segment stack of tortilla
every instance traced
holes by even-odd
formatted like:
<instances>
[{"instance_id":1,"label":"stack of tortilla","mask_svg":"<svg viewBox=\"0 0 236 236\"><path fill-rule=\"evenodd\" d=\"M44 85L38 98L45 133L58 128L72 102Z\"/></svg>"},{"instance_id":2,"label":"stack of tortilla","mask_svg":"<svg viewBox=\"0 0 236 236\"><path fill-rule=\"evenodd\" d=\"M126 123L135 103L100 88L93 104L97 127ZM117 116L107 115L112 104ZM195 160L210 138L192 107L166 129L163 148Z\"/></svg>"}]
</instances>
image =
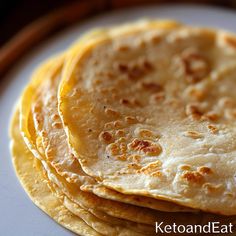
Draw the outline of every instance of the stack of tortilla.
<instances>
[{"instance_id":1,"label":"stack of tortilla","mask_svg":"<svg viewBox=\"0 0 236 236\"><path fill-rule=\"evenodd\" d=\"M66 51L51 58L37 68L19 101L11 125L12 151L13 161L18 177L32 201L61 225L80 235L133 235L156 235L155 224L163 221L163 225L203 225L214 220L223 224L236 224L236 91L236 37L232 34L217 30L188 26L172 21L142 21L109 28L93 30L82 37Z\"/></svg>"}]
</instances>

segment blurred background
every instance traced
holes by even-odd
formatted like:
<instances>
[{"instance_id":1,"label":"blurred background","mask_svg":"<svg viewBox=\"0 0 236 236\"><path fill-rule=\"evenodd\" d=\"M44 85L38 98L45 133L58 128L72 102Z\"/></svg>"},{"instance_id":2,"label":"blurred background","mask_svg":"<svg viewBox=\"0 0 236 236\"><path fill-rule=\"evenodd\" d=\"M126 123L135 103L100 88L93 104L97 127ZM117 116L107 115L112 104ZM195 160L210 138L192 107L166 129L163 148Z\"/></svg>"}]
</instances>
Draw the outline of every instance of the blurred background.
<instances>
[{"instance_id":1,"label":"blurred background","mask_svg":"<svg viewBox=\"0 0 236 236\"><path fill-rule=\"evenodd\" d=\"M78 2L85 2L89 0L0 0L0 47L4 44L21 29L25 26L43 16L61 7ZM109 10L109 5L116 5L116 7L121 7L124 5L143 4L143 2L147 3L192 3L214 5L221 6L227 8L231 8L236 9L236 0L188 0L182 1L174 0L170 1L166 0L153 0L149 1L133 0L121 0L109 1L105 1Z\"/></svg>"},{"instance_id":2,"label":"blurred background","mask_svg":"<svg viewBox=\"0 0 236 236\"><path fill-rule=\"evenodd\" d=\"M236 13L236 0L0 0L0 79L6 75L9 70L35 47L41 42L49 38L65 28L71 26L84 19L86 19L94 15L112 11L111 10L151 4L197 4L221 7L227 9L231 9L231 11Z\"/></svg>"}]
</instances>

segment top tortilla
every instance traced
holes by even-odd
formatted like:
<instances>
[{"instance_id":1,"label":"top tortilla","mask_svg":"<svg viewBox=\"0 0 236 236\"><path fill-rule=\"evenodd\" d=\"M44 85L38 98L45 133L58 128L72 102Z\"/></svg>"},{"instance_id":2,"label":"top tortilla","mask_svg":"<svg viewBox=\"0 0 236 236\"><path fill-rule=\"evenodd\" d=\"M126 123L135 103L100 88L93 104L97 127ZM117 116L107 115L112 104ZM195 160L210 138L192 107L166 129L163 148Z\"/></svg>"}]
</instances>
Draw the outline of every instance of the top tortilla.
<instances>
[{"instance_id":1,"label":"top tortilla","mask_svg":"<svg viewBox=\"0 0 236 236\"><path fill-rule=\"evenodd\" d=\"M62 125L60 117L58 113L57 91L61 76L61 71L63 67L63 64L66 59L65 55L52 59L53 63L49 72L47 67L45 64L46 70L44 75L40 75L41 81L31 82L34 84L33 95L38 94L38 98L35 100L32 111L37 132L38 140L42 139L47 156L50 163L60 175L64 176L69 182L76 183L80 186L82 181L83 185L83 190L92 192L99 196L104 198L118 201L162 211L173 212L181 212L179 211L190 212L195 210L188 208L165 201L146 197L140 197L133 195L125 195L99 185L96 181L85 174L81 168L79 162L72 154L69 145L68 146L66 135ZM81 49L83 45L83 40L81 39L76 44L76 46L80 45ZM87 40L90 37L86 36ZM27 101L30 99L27 96Z\"/></svg>"},{"instance_id":2,"label":"top tortilla","mask_svg":"<svg viewBox=\"0 0 236 236\"><path fill-rule=\"evenodd\" d=\"M126 194L136 194L171 201L178 204L206 211L227 215L236 215L236 196L235 173L236 163L235 94L232 88L236 85L236 41L235 36L221 31L177 25L160 29L152 23L147 22L140 27L140 23L130 25L124 30L114 29L103 34L96 42L90 41L80 50L74 49L64 71L63 80L60 87L59 102L60 113L69 138L70 145L80 162L84 172L100 180L102 185Z\"/></svg>"}]
</instances>

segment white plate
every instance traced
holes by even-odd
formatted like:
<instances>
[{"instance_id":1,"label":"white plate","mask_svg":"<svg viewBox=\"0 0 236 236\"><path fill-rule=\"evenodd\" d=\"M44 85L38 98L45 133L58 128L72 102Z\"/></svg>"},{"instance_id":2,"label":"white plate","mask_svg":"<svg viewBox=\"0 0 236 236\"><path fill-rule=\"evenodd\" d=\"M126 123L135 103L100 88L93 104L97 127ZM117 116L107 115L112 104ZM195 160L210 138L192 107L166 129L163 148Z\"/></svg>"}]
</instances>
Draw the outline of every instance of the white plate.
<instances>
[{"instance_id":1,"label":"white plate","mask_svg":"<svg viewBox=\"0 0 236 236\"><path fill-rule=\"evenodd\" d=\"M35 67L47 58L65 49L80 35L87 30L93 27L115 24L146 17L165 18L175 19L185 23L220 28L227 30L236 31L236 17L235 12L217 8L192 5L171 5L161 6L159 5L112 12L108 14L92 18L66 31L42 45L32 52L23 60L16 67L7 77L4 84L1 84L0 91L0 176L0 235L9 236L21 235L32 236L74 235L58 225L32 203L20 185L16 177L12 166L9 148L8 127L11 114L13 107L23 88L28 82L31 74Z\"/></svg>"}]
</instances>

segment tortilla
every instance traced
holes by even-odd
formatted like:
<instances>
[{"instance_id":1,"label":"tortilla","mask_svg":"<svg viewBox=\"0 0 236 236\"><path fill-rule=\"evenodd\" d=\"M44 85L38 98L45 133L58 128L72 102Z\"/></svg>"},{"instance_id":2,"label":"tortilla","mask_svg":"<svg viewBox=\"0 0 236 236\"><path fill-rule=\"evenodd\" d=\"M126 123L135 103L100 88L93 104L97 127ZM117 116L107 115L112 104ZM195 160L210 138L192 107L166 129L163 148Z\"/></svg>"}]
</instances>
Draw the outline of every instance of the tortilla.
<instances>
[{"instance_id":1,"label":"tortilla","mask_svg":"<svg viewBox=\"0 0 236 236\"><path fill-rule=\"evenodd\" d=\"M59 199L55 197L49 188L46 180L44 176L40 162L35 159L31 152L27 148L23 140L19 130L19 114L18 109L14 115L12 120L11 129L11 139L12 137L11 147L13 164L18 178L23 186L28 195L34 203L54 220L66 228L80 235L92 235L97 236L101 235L94 230L85 223L82 219L78 217L73 214L63 206ZM35 169L37 165L37 170Z\"/></svg>"},{"instance_id":2,"label":"tortilla","mask_svg":"<svg viewBox=\"0 0 236 236\"><path fill-rule=\"evenodd\" d=\"M182 225L202 225L212 221L235 224L235 187L234 182L235 160L235 131L236 107L234 91L236 71L236 43L235 36L219 31L185 26L173 21L144 21L88 32L65 52L52 58L38 67L22 95L11 125L12 149L14 165L19 178L33 202L60 224L80 235L91 235L138 236L155 234L155 222L164 222L163 225L171 224Z\"/></svg>"},{"instance_id":3,"label":"tortilla","mask_svg":"<svg viewBox=\"0 0 236 236\"><path fill-rule=\"evenodd\" d=\"M78 158L85 173L98 180L104 186L127 195L132 194L170 201L183 206L224 215L236 215L235 157L236 135L233 118L228 119L225 114L219 114L218 107L225 95L229 94L226 98L230 100L235 100L234 94L229 92L235 84L235 79L225 85L222 80L218 83L217 91L224 91L214 94L213 98L207 96L209 91L216 89L214 84L219 75L219 71L226 70L236 62L235 37L221 31L183 26L174 27L164 30L147 26L140 28L138 24L134 24L128 34L118 30L110 31L102 36L95 42L90 42L84 45L82 50L71 51L70 58L66 63L59 94L59 109L74 155ZM233 116L234 106L229 112Z\"/></svg>"},{"instance_id":4,"label":"tortilla","mask_svg":"<svg viewBox=\"0 0 236 236\"><path fill-rule=\"evenodd\" d=\"M118 201L158 210L170 212L178 212L182 211L189 212L194 210L163 201L150 198L140 198L136 196L119 194L120 193L104 187L97 184L97 182L85 174L81 169L79 162L73 155L68 145L66 135L61 122L57 109L58 105L56 97L57 97L57 90L60 79L60 72L63 62L61 59L55 60L54 69L58 75L46 76L45 82L40 86L38 86L38 90L42 91L38 99L34 104L33 113L35 126L37 131L37 139L42 139L43 146L46 151L46 157L58 173L66 178L70 182L75 183L77 182L79 186L83 185L87 183L86 187L81 187L83 191L89 191L99 196L104 198Z\"/></svg>"},{"instance_id":5,"label":"tortilla","mask_svg":"<svg viewBox=\"0 0 236 236\"><path fill-rule=\"evenodd\" d=\"M193 224L202 222L207 215L186 213L167 213L130 205L100 198L92 194L81 191L78 182L74 183L68 182L53 169L50 163L50 158L45 159L44 152L40 146L40 141L37 139L38 135L36 132L31 112L31 101L35 94L35 88L40 88L40 84L35 84L35 79L38 79L38 74L46 80L43 83L49 82L49 86L51 84L51 80L47 80L44 78L50 78L57 75L58 69L56 62L60 62L60 56L57 60L55 57L53 66L49 70L47 63L39 69L31 83L25 91L22 97L20 111L24 113L21 116L21 131L28 146L36 158L38 158L43 164L51 183L57 186L58 188L68 199L84 209L89 211L91 208L96 215L97 215L96 211L100 211L113 217L127 220L127 227L143 233L148 232L150 235L153 231L153 226L155 221L163 221L166 223L164 224L173 223L173 217L176 223L183 224ZM42 87L42 91L49 91L49 87ZM49 95L49 101L53 101L52 97ZM153 225L149 228L143 224ZM229 220L222 218L218 217L219 220ZM45 154L50 153L50 149L48 149ZM42 93L42 96L46 98L46 94ZM132 222L139 223L134 225ZM216 218L213 214L210 216ZM50 122L47 124L51 124L54 122ZM44 106L41 107L46 107L46 103ZM51 61L47 62L51 64Z\"/></svg>"},{"instance_id":6,"label":"tortilla","mask_svg":"<svg viewBox=\"0 0 236 236\"><path fill-rule=\"evenodd\" d=\"M156 212L154 211L137 207L131 206L113 201L104 200L99 198L92 194L88 193L82 192L77 184L73 183L69 183L61 176L56 173L52 168L49 162L45 161L45 158L42 154L37 148L37 143L38 145L36 130L35 130L32 116L31 111L31 100L35 94L35 88L38 86L35 82L40 74L41 78L46 78L51 75L55 72L52 68L48 69L48 64L52 65L50 60L41 67L35 74L32 80L32 82L25 90L22 96L20 109L21 113L20 118L21 128L21 132L28 147L34 155L38 159L43 162L44 167L50 180L59 186L63 193L67 196L74 202L80 206L86 209L94 209L105 212L109 215L124 219L132 221L127 223L128 224L132 225L132 222L146 223L152 225L155 220ZM135 224L135 228L137 231L141 230L148 231L148 226L140 224L141 225Z\"/></svg>"}]
</instances>

